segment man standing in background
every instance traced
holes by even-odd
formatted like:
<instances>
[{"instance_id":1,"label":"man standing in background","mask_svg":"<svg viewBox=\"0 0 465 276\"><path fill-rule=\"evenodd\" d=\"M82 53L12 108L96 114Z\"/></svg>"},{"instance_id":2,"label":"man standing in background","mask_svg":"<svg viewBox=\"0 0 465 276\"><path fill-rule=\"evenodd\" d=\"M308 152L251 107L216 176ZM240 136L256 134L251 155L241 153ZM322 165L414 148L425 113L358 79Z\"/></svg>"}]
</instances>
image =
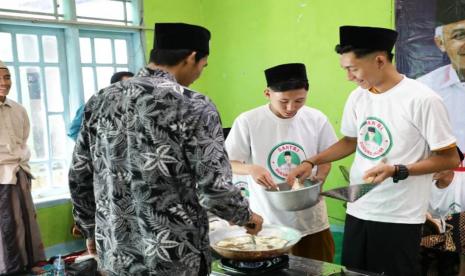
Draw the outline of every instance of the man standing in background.
<instances>
[{"instance_id":1,"label":"man standing in background","mask_svg":"<svg viewBox=\"0 0 465 276\"><path fill-rule=\"evenodd\" d=\"M37 221L31 194L31 177L29 164L30 152L27 145L30 128L28 116L24 107L7 97L12 84L10 72L6 65L0 60L0 219L0 274L7 274L27 271L37 262L45 259L44 250Z\"/></svg>"}]
</instances>

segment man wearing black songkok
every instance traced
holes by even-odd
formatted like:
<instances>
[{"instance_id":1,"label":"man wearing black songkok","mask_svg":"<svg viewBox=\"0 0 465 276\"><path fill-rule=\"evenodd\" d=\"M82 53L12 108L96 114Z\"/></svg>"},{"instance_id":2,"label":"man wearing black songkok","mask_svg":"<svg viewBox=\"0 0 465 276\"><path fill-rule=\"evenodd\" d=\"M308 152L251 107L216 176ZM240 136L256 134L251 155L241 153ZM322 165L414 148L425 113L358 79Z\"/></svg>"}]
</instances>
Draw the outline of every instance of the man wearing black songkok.
<instances>
[{"instance_id":1,"label":"man wearing black songkok","mask_svg":"<svg viewBox=\"0 0 465 276\"><path fill-rule=\"evenodd\" d=\"M211 259L208 236L208 222L206 209L233 224L255 226L247 228L249 233L254 234L261 230L262 218L250 211L248 202L232 184L230 164L223 145L224 141L218 112L212 102L205 96L186 88L198 78L208 63L210 32L203 27L180 23L157 23L155 27L155 41L148 66L144 68L133 78L113 85L100 91L87 102L84 112L84 121L76 144L69 175L69 183L73 205L73 212L76 222L86 238L90 240L95 239L100 268L109 275L209 275ZM95 254L95 248L89 246L88 250Z\"/></svg>"},{"instance_id":2,"label":"man wearing black songkok","mask_svg":"<svg viewBox=\"0 0 465 276\"><path fill-rule=\"evenodd\" d=\"M247 175L248 188L252 210L263 215L265 221L269 224L282 225L294 228L300 231L302 235L301 239L291 250L292 255L329 262L333 261L335 248L333 238L330 232L325 200L320 201L313 206L301 210L291 211L285 211L273 205L266 195L265 187L271 189L276 189L278 183L283 182L290 171L311 155L323 151L337 141L337 137L327 117L317 109L305 106L308 93L309 85L305 65L301 63L288 63L274 66L265 70L265 75L267 84L264 93L269 103L243 113L236 118L225 143L234 173L240 175ZM324 183L331 168L331 164L320 164L309 178L315 182ZM301 188L298 182L293 188Z\"/></svg>"},{"instance_id":3,"label":"man wearing black songkok","mask_svg":"<svg viewBox=\"0 0 465 276\"><path fill-rule=\"evenodd\" d=\"M289 174L288 182L293 183L295 177L306 178L314 165L335 161L355 153L354 161L350 173L350 185L361 183L374 183L378 186L356 201L347 205L342 257L342 264L349 268L399 276L406 275L419 275L419 255L421 228L424 222L429 198L433 172L457 167L460 162L451 128L443 102L432 90L419 82L398 73L392 62L392 50L398 34L390 29L359 26L341 26L340 31L340 42L336 47L336 51L340 56L340 66L347 71L347 79L359 85L350 95L346 103L341 124L342 139L321 153L311 157Z\"/></svg>"}]
</instances>

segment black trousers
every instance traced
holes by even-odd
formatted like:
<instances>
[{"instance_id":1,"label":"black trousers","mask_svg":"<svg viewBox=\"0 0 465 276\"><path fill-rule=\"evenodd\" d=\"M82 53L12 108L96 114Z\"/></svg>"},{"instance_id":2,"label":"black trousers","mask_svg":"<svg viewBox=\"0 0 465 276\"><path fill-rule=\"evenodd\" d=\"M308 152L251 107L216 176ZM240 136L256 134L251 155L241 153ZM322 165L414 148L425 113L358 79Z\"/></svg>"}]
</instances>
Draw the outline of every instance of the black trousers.
<instances>
[{"instance_id":1,"label":"black trousers","mask_svg":"<svg viewBox=\"0 0 465 276\"><path fill-rule=\"evenodd\" d=\"M420 248L421 230L422 224L407 224L387 223L361 220L350 215L346 215L342 254L342 264L348 268L354 270L358 270L378 273L391 276L415 276L420 275Z\"/></svg>"}]
</instances>

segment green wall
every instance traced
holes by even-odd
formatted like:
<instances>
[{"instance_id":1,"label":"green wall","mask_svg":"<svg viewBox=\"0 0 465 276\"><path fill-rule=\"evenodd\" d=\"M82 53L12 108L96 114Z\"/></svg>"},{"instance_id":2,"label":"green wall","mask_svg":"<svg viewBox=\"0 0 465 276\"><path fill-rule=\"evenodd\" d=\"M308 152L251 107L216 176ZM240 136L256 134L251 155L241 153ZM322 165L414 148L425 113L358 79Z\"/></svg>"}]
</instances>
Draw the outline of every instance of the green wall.
<instances>
[{"instance_id":1,"label":"green wall","mask_svg":"<svg viewBox=\"0 0 465 276\"><path fill-rule=\"evenodd\" d=\"M394 0L213 0L182 0L162 1L144 0L144 20L147 26L153 26L153 22L183 22L203 25L212 32L211 49L208 65L199 81L194 84L193 88L209 96L216 104L221 114L224 126L231 126L234 120L240 113L266 103L263 93L265 86L263 70L274 65L291 62L302 62L306 64L310 83L310 93L307 101L308 105L319 109L326 114L339 135L341 115L346 98L355 85L347 81L344 71L339 66L339 57L334 51L334 47L338 42L338 28L342 25L365 25L394 28ZM350 167L351 157L333 164L333 169L325 185L325 189L340 186L345 183L338 168L339 164ZM340 201L327 199L329 216L332 224L341 224L345 211ZM147 52L152 48L153 31L147 31Z\"/></svg>"},{"instance_id":2,"label":"green wall","mask_svg":"<svg viewBox=\"0 0 465 276\"><path fill-rule=\"evenodd\" d=\"M37 216L42 238L45 247L49 247L58 244L69 241L74 240L71 234L71 226L73 225L73 221L71 211L71 203L64 204L59 204L54 206L41 208L37 208Z\"/></svg>"}]
</instances>

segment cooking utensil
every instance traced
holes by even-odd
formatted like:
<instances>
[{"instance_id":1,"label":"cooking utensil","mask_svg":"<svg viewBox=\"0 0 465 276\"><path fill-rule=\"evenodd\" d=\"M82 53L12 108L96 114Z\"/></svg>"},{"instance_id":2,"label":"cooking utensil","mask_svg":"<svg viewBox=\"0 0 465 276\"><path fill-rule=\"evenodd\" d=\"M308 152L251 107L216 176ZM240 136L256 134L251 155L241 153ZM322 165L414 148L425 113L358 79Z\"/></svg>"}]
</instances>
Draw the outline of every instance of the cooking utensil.
<instances>
[{"instance_id":1,"label":"cooking utensil","mask_svg":"<svg viewBox=\"0 0 465 276\"><path fill-rule=\"evenodd\" d=\"M321 195L348 202L354 202L363 196L377 186L377 184L366 183L360 184L356 184L333 189L327 191L321 192L321 183L315 183L309 180L305 180L303 184L303 188L292 190L290 186L286 183L278 183L279 190L266 189L265 195L273 206L277 209L285 211L296 211L310 208L318 203Z\"/></svg>"},{"instance_id":2,"label":"cooking utensil","mask_svg":"<svg viewBox=\"0 0 465 276\"><path fill-rule=\"evenodd\" d=\"M287 211L294 211L301 210L309 208L313 206L319 202L319 196L321 189L321 183L316 183L309 180L305 180L303 184L304 187L299 189L293 190L291 188L287 183L278 183L279 190L266 190L265 195L273 206L277 209Z\"/></svg>"},{"instance_id":3,"label":"cooking utensil","mask_svg":"<svg viewBox=\"0 0 465 276\"><path fill-rule=\"evenodd\" d=\"M258 234L258 236L277 237L289 241L279 248L275 248L270 250L246 250L230 249L216 246L217 243L225 239L249 235L243 227L236 226L232 226L216 230L209 233L210 241L210 246L220 255L225 258L229 259L247 261L254 261L267 259L285 254L294 245L301 239L301 234L298 230L284 226L274 225L263 225L262 230Z\"/></svg>"},{"instance_id":4,"label":"cooking utensil","mask_svg":"<svg viewBox=\"0 0 465 276\"><path fill-rule=\"evenodd\" d=\"M357 184L351 185L344 187L337 188L326 191L320 193L320 195L327 196L335 199L342 200L348 202L353 202L357 200L363 196L374 188L378 186L377 184L365 183L361 184Z\"/></svg>"}]
</instances>

